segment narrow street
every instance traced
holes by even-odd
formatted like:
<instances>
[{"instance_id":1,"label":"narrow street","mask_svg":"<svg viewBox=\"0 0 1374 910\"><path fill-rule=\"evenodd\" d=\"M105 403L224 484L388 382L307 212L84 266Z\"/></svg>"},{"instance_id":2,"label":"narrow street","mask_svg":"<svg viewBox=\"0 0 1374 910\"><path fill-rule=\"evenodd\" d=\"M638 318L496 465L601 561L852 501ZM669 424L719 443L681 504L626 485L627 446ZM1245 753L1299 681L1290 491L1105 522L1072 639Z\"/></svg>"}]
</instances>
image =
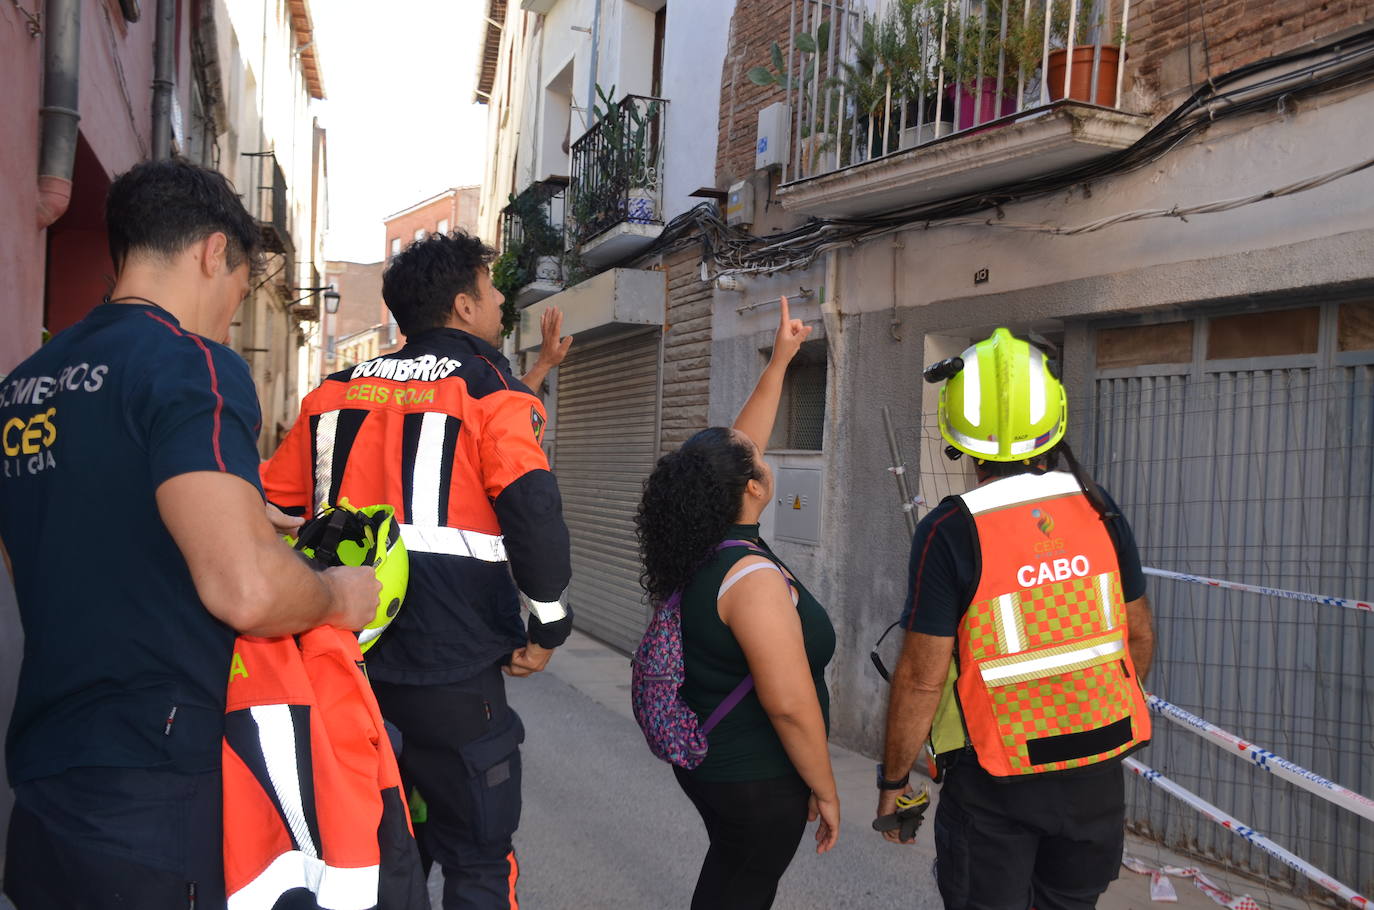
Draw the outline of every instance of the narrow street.
<instances>
[{"instance_id":1,"label":"narrow street","mask_svg":"<svg viewBox=\"0 0 1374 910\"><path fill-rule=\"evenodd\" d=\"M524 811L516 846L522 865L520 903L531 908L647 908L686 907L708 842L698 816L673 779L669 766L651 756L629 711L627 659L584 637L576 635L555 657L550 671L536 678L509 681L508 691L528 730L524 751ZM776 907L791 910L894 907L932 910L941 906L930 871L933 858L928 815L918 846L902 849L881 842L870 829L872 762L837 749L837 769L846 781L867 780L859 795L842 788L842 836L830 854L816 856L810 827L780 888Z\"/></svg>"},{"instance_id":2,"label":"narrow street","mask_svg":"<svg viewBox=\"0 0 1374 910\"><path fill-rule=\"evenodd\" d=\"M630 713L627 658L576 632L543 674L523 680L508 680L508 693L525 724L523 820L515 842L521 865L520 906L537 910L655 910L687 907L707 841L699 819L665 764L651 756ZM838 845L828 855L816 856L810 828L779 889L776 910L838 910L842 908L936 910L942 906L933 878L932 809L914 847L897 847L880 840L870 829L873 807L873 761L832 744L832 757L841 794L843 830ZM1098 904L1108 910L1151 907L1148 878L1125 871ZM1303 905L1208 867L1207 874L1234 893L1251 893L1266 910ZM1217 908L1188 882L1175 879L1179 910ZM1176 861L1150 845L1128 836L1128 851L1154 864ZM441 885L437 869L430 883L434 907L438 910Z\"/></svg>"}]
</instances>

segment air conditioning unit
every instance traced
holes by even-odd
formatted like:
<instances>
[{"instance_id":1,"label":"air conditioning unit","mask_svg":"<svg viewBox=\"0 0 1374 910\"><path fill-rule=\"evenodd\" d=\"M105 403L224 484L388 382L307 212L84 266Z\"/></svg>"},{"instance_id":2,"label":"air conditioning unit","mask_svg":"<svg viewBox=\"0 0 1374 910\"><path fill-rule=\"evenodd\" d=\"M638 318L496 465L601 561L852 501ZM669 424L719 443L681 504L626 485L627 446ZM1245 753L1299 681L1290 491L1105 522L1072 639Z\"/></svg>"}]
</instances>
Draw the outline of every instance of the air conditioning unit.
<instances>
[{"instance_id":1,"label":"air conditioning unit","mask_svg":"<svg viewBox=\"0 0 1374 910\"><path fill-rule=\"evenodd\" d=\"M758 114L755 168L781 167L788 158L791 119L789 105L783 102L777 102L760 110Z\"/></svg>"}]
</instances>

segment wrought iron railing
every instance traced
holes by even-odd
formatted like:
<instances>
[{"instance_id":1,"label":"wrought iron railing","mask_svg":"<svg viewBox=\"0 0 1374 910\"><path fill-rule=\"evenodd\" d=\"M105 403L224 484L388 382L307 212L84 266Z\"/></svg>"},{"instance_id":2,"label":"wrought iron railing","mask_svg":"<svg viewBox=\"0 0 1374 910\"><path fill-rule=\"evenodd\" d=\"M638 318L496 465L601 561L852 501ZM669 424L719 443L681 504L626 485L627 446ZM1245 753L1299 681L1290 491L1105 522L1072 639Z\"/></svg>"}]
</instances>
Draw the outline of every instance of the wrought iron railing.
<instances>
[{"instance_id":1,"label":"wrought iron railing","mask_svg":"<svg viewBox=\"0 0 1374 910\"><path fill-rule=\"evenodd\" d=\"M568 191L568 228L574 247L584 244L618 224L662 224L662 171L665 100L628 94L619 102L600 112L602 116L572 147L572 179Z\"/></svg>"},{"instance_id":2,"label":"wrought iron railing","mask_svg":"<svg viewBox=\"0 0 1374 910\"><path fill-rule=\"evenodd\" d=\"M551 178L532 184L519 194L515 195L503 210L502 250L514 252L524 273L532 280L561 283L563 279L563 258L566 248L565 226L567 178Z\"/></svg>"},{"instance_id":3,"label":"wrought iron railing","mask_svg":"<svg viewBox=\"0 0 1374 910\"><path fill-rule=\"evenodd\" d=\"M251 162L251 184L245 196L245 206L259 224L266 252L294 255L294 243L290 232L288 187L283 171L273 151L243 153Z\"/></svg>"},{"instance_id":4,"label":"wrought iron railing","mask_svg":"<svg viewBox=\"0 0 1374 910\"><path fill-rule=\"evenodd\" d=\"M774 45L770 59L748 71L754 83L783 87L793 118L791 150L783 169L783 183L816 176L923 145L963 131L989 128L1067 98L1110 108L1121 108L1130 0L793 0L790 35Z\"/></svg>"}]
</instances>

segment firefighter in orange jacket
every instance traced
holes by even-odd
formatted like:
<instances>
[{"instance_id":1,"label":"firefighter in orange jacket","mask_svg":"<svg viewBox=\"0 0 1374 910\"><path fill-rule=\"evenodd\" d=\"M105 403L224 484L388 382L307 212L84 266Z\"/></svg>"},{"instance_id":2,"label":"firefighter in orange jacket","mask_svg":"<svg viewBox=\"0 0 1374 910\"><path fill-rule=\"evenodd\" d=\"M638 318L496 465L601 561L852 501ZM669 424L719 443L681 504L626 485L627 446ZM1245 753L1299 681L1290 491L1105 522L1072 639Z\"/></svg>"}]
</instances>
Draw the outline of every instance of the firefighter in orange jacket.
<instances>
[{"instance_id":1,"label":"firefighter in orange jacket","mask_svg":"<svg viewBox=\"0 0 1374 910\"><path fill-rule=\"evenodd\" d=\"M901 620L906 636L892 683L883 763L878 768L879 818L893 813L923 742L929 741L944 777L934 827L937 884L947 908L1090 909L1118 874L1124 835L1124 782L1120 759L1149 741L1150 723L1141 684L1152 660L1154 634L1133 533L1109 496L1086 476L1063 441L1067 412L1064 391L1042 352L1000 328L991 337L927 371L928 381L944 381L938 419L951 456L976 458L977 487L964 495L947 498L920 523L912 544L908 595ZM890 830L883 836L900 843L900 831ZM1062 456L1070 470L1055 470Z\"/></svg>"},{"instance_id":2,"label":"firefighter in orange jacket","mask_svg":"<svg viewBox=\"0 0 1374 910\"><path fill-rule=\"evenodd\" d=\"M383 276L383 298L408 342L402 349L329 376L302 404L300 418L262 473L268 500L285 511L312 513L328 502L384 503L395 507L411 566L404 608L368 655L368 671L383 717L401 730L400 769L407 785L420 791L428 816L418 835L422 852L445 869L445 910L489 910L516 906L517 863L511 840L520 818L520 719L507 703L502 675L527 676L542 669L571 631L572 613L559 602L570 578L570 550L559 490L540 444L546 419L543 403L514 375L500 350L502 295L492 285L488 267L493 252L476 238L458 232L431 235L396 255ZM557 341L557 323L546 324L539 378L566 353L570 340ZM530 608L529 621L522 625L520 593Z\"/></svg>"}]
</instances>

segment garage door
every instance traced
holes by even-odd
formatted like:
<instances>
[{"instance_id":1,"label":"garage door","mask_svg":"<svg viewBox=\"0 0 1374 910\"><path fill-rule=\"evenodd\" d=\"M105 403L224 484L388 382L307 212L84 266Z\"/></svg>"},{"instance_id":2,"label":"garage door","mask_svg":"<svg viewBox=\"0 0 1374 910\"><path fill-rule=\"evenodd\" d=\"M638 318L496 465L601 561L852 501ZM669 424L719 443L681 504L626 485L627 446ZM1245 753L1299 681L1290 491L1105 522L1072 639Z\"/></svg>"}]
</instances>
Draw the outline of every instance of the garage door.
<instances>
[{"instance_id":1,"label":"garage door","mask_svg":"<svg viewBox=\"0 0 1374 910\"><path fill-rule=\"evenodd\" d=\"M1145 566L1292 590L1364 599L1374 594L1374 303L1318 303L1268 310L1224 310L1146 325L1097 328L1093 395L1075 409L1093 423L1084 455L1133 525ZM1374 622L1351 611L1152 578L1147 587L1156 612L1156 664L1149 685L1158 695L1363 794L1374 792L1374 757L1368 746L1374 716ZM1157 718L1153 742L1142 759L1358 890L1374 886L1374 826L1305 792L1292 789L1184 730ZM1292 871L1143 782L1133 779L1129 820L1173 848L1217 857L1253 873L1298 884Z\"/></svg>"},{"instance_id":2,"label":"garage door","mask_svg":"<svg viewBox=\"0 0 1374 910\"><path fill-rule=\"evenodd\" d=\"M658 448L658 403L661 330L655 330L586 346L575 346L559 370L557 398L555 468L564 501L565 516L571 536L573 574L568 595L578 629L628 653L637 645L649 616L639 582L640 565L633 520L645 480L653 468Z\"/></svg>"}]
</instances>

